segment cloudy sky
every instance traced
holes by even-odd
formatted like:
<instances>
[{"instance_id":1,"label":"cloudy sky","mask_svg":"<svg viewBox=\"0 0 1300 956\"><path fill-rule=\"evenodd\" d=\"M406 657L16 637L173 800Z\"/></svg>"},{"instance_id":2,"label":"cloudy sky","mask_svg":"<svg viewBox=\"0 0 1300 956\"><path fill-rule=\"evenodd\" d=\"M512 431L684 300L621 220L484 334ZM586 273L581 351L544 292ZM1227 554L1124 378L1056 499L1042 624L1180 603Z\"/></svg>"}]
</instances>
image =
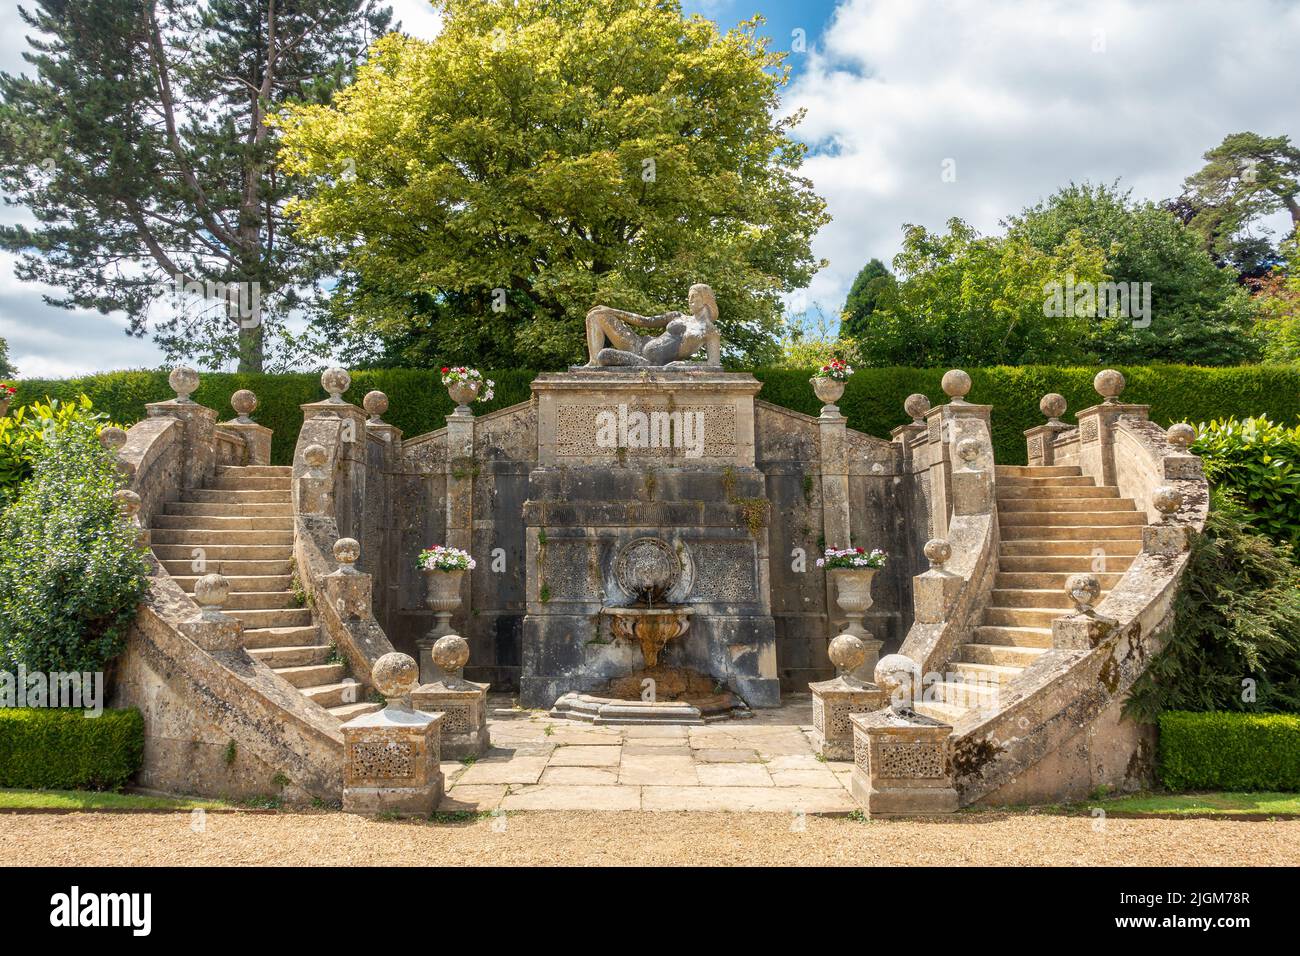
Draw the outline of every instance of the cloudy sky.
<instances>
[{"instance_id":1,"label":"cloudy sky","mask_svg":"<svg viewBox=\"0 0 1300 956\"><path fill-rule=\"evenodd\" d=\"M904 222L939 228L954 215L986 232L997 231L999 220L1072 180L1121 181L1140 197L1159 199L1174 195L1205 151L1229 133L1245 130L1300 139L1300 2L1296 0L1065 0L1045 2L905 0L691 0L684 5L727 26L761 12L774 45L789 50L796 75L785 96L786 108L806 107L808 115L798 132L812 147L806 170L835 220L818 235L815 250L830 263L791 305L837 312L856 271L872 256L889 261L897 251ZM41 289L14 279L11 259L0 258L0 329L21 372L34 377L157 365L162 356L149 342L125 337L120 318L53 309L41 303ZM22 32L13 0L0 0L0 70L21 71ZM438 20L423 0L393 0L405 30L424 37L437 33Z\"/></svg>"}]
</instances>

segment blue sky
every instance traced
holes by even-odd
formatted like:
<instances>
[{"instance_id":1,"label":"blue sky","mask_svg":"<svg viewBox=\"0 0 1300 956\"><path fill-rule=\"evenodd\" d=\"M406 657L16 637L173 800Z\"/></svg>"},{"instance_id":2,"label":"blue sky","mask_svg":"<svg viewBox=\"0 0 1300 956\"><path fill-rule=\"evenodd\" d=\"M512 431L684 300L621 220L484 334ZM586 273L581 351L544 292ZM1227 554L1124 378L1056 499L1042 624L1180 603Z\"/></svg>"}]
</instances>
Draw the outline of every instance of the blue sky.
<instances>
[{"instance_id":1,"label":"blue sky","mask_svg":"<svg viewBox=\"0 0 1300 956\"><path fill-rule=\"evenodd\" d=\"M786 302L794 314L837 313L856 272L871 257L892 261L906 222L941 230L949 218L958 215L986 234L998 231L999 221L1072 181L1120 182L1140 198L1158 200L1176 195L1205 152L1230 133L1246 130L1300 140L1299 66L1300 0L813 0L689 0L684 7L728 27L756 12L764 15L774 47L789 49L794 29L805 30L806 50L791 55L794 77L782 96L782 109L808 111L796 134L812 147L803 171L827 202L832 221L815 238L814 251L829 264ZM20 371L30 376L65 375L104 369L157 366L162 356L150 342L124 337L122 317L53 309L41 303L41 289L13 278L11 259L0 253L0 330ZM21 70L22 32L11 0L0 0L0 70ZM390 0L408 33L432 37L439 21L425 0Z\"/></svg>"}]
</instances>

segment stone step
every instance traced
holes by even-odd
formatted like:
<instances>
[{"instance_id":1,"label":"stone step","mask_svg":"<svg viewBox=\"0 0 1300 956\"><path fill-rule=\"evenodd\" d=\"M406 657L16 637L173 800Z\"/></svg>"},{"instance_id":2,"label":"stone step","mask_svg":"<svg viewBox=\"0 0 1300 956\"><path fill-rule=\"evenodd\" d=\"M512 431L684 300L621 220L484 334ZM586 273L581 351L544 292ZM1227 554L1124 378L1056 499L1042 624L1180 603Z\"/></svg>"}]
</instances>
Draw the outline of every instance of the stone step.
<instances>
[{"instance_id":1,"label":"stone step","mask_svg":"<svg viewBox=\"0 0 1300 956\"><path fill-rule=\"evenodd\" d=\"M1090 476L1079 475L1073 476L1049 477L1018 477L998 475L996 480L999 490L1003 488L1034 488L1069 489L1087 487L1095 487L1095 480Z\"/></svg>"},{"instance_id":2,"label":"stone step","mask_svg":"<svg viewBox=\"0 0 1300 956\"><path fill-rule=\"evenodd\" d=\"M1074 465L1032 466L1007 465L996 465L996 478L1011 477L1074 477L1083 475L1080 466Z\"/></svg>"},{"instance_id":3,"label":"stone step","mask_svg":"<svg viewBox=\"0 0 1300 956\"><path fill-rule=\"evenodd\" d=\"M286 556L281 558L248 560L238 559L215 559L209 554L204 566L204 573L220 573L229 577L252 578L290 576L292 572L292 557ZM194 567L194 560L189 554L190 548L182 548L186 553L185 559L164 559L163 555L156 553L161 549L153 549L165 569L177 579L189 578L190 582L187 590L192 590L194 581L199 575ZM278 552L284 549L273 549Z\"/></svg>"},{"instance_id":4,"label":"stone step","mask_svg":"<svg viewBox=\"0 0 1300 956\"><path fill-rule=\"evenodd\" d=\"M1140 526L1146 524L1146 516L1133 511L1079 512L1057 512L1036 511L1032 512L999 512L999 522L1002 529L1031 526L1054 527L1090 527L1135 525Z\"/></svg>"},{"instance_id":5,"label":"stone step","mask_svg":"<svg viewBox=\"0 0 1300 956\"><path fill-rule=\"evenodd\" d=\"M267 563L276 561L285 565L285 574L290 572L288 564L292 559L292 547L284 545L184 544L161 544L154 542L152 549L159 560L165 562L184 561L188 567L192 567L192 562L202 560L206 562L201 573L213 573L212 565L218 560L226 561ZM199 573L199 568L194 568L187 573Z\"/></svg>"},{"instance_id":6,"label":"stone step","mask_svg":"<svg viewBox=\"0 0 1300 956\"><path fill-rule=\"evenodd\" d=\"M375 702L366 702L335 706L326 708L328 712L343 722L380 710L385 705Z\"/></svg>"},{"instance_id":7,"label":"stone step","mask_svg":"<svg viewBox=\"0 0 1300 956\"><path fill-rule=\"evenodd\" d=\"M1007 608L1043 608L1063 610L1073 610L1073 604L1064 591L1064 583L1060 588L1003 588L997 587L991 592L989 606ZM1063 582L1069 575L1062 575Z\"/></svg>"},{"instance_id":8,"label":"stone step","mask_svg":"<svg viewBox=\"0 0 1300 956\"><path fill-rule=\"evenodd\" d=\"M259 503L253 502L233 503L177 501L166 504L164 513L168 515L186 515L202 518L217 516L252 517L257 516L293 518L292 505L288 500L282 503Z\"/></svg>"},{"instance_id":9,"label":"stone step","mask_svg":"<svg viewBox=\"0 0 1300 956\"><path fill-rule=\"evenodd\" d=\"M1052 632L1050 628L982 625L974 628L975 643L1021 647L1031 647L1047 649L1052 647Z\"/></svg>"},{"instance_id":10,"label":"stone step","mask_svg":"<svg viewBox=\"0 0 1300 956\"><path fill-rule=\"evenodd\" d=\"M991 685L983 683L955 681L939 681L926 688L927 699L935 703L944 703L968 709L980 707L996 707L999 694L999 685Z\"/></svg>"},{"instance_id":11,"label":"stone step","mask_svg":"<svg viewBox=\"0 0 1300 956\"><path fill-rule=\"evenodd\" d=\"M214 490L237 491L281 491L288 493L291 487L291 476L257 477L228 473L216 477L207 487Z\"/></svg>"},{"instance_id":12,"label":"stone step","mask_svg":"<svg viewBox=\"0 0 1300 956\"><path fill-rule=\"evenodd\" d=\"M981 664L1002 665L1019 668L1029 667L1039 656L1046 652L1045 648L973 643L967 643L960 646L955 663L967 662Z\"/></svg>"},{"instance_id":13,"label":"stone step","mask_svg":"<svg viewBox=\"0 0 1300 956\"><path fill-rule=\"evenodd\" d=\"M1055 498L1059 497L1072 499L1079 498L1120 498L1118 487L1110 486L1072 486L1065 488L1046 485L998 483L997 494L999 502L1009 499Z\"/></svg>"},{"instance_id":14,"label":"stone step","mask_svg":"<svg viewBox=\"0 0 1300 956\"><path fill-rule=\"evenodd\" d=\"M346 668L340 662L279 667L274 667L275 672L295 686L301 689L333 685L346 676Z\"/></svg>"},{"instance_id":15,"label":"stone step","mask_svg":"<svg viewBox=\"0 0 1300 956\"><path fill-rule=\"evenodd\" d=\"M1025 627L1050 629L1054 619L1070 614L1073 609L1053 608L995 607L996 606L985 607L982 624L1001 627Z\"/></svg>"},{"instance_id":16,"label":"stone step","mask_svg":"<svg viewBox=\"0 0 1300 956\"><path fill-rule=\"evenodd\" d=\"M1096 573L1102 576L1104 585L1108 589L1115 585L1106 585L1103 579L1112 574L1122 575L1135 558L1131 555L1114 555L1107 552L1094 555L1090 554L1068 555L1000 555L998 559L999 573L1018 574L1041 574L1060 575L1062 581L1071 573ZM1110 569L1105 571L1095 571L1095 567Z\"/></svg>"},{"instance_id":17,"label":"stone step","mask_svg":"<svg viewBox=\"0 0 1300 956\"><path fill-rule=\"evenodd\" d=\"M1066 498L1052 496L1036 497L999 497L998 504L1000 518L1012 513L1035 512L1123 512L1136 510L1133 499L1116 497Z\"/></svg>"},{"instance_id":18,"label":"stone step","mask_svg":"<svg viewBox=\"0 0 1300 956\"><path fill-rule=\"evenodd\" d=\"M995 594L1022 590L1043 591L1060 594L1064 600L1064 585L1072 573L1091 572L1093 558L1004 558L999 559L999 569L994 582ZM1053 570L1018 571L1005 568L1008 562L1075 562L1075 565ZM1116 587L1123 575L1122 571L1096 574L1104 593ZM991 602L1004 606L1016 606L1015 602L1002 598ZM1126 567L1130 559L1111 558L1114 567L1122 562Z\"/></svg>"},{"instance_id":19,"label":"stone step","mask_svg":"<svg viewBox=\"0 0 1300 956\"><path fill-rule=\"evenodd\" d=\"M357 699L363 692L363 685L350 678L340 682L301 688L302 693L316 703L323 707L328 708L350 703L357 703L362 702Z\"/></svg>"},{"instance_id":20,"label":"stone step","mask_svg":"<svg viewBox=\"0 0 1300 956\"><path fill-rule=\"evenodd\" d=\"M233 530L179 529L161 528L151 530L151 540L154 544L231 545L270 545L293 546L294 537L293 530Z\"/></svg>"},{"instance_id":21,"label":"stone step","mask_svg":"<svg viewBox=\"0 0 1300 956\"><path fill-rule=\"evenodd\" d=\"M182 493L181 502L230 504L249 503L278 503L282 504L291 502L291 493L288 488L273 490L241 490L205 488L188 490Z\"/></svg>"},{"instance_id":22,"label":"stone step","mask_svg":"<svg viewBox=\"0 0 1300 956\"><path fill-rule=\"evenodd\" d=\"M934 701L917 703L914 709L922 715L944 722L952 724L965 715L971 708Z\"/></svg>"},{"instance_id":23,"label":"stone step","mask_svg":"<svg viewBox=\"0 0 1300 956\"><path fill-rule=\"evenodd\" d=\"M292 575L288 573L269 575L237 575L225 574L232 594L251 592L290 592ZM185 592L192 593L199 575L187 574L173 574L173 578ZM166 562L170 564L184 565L183 571L189 571L189 562Z\"/></svg>"},{"instance_id":24,"label":"stone step","mask_svg":"<svg viewBox=\"0 0 1300 956\"><path fill-rule=\"evenodd\" d=\"M216 475L220 476L229 475L240 475L248 477L273 477L286 478L292 476L292 466L255 465L233 466L226 465L216 467Z\"/></svg>"},{"instance_id":25,"label":"stone step","mask_svg":"<svg viewBox=\"0 0 1300 956\"><path fill-rule=\"evenodd\" d=\"M245 628L243 633L245 647L249 649L317 645L321 642L318 628L314 626L300 626L298 627L279 627Z\"/></svg>"},{"instance_id":26,"label":"stone step","mask_svg":"<svg viewBox=\"0 0 1300 956\"><path fill-rule=\"evenodd\" d=\"M228 611L235 610L297 610L303 608L293 591L285 590L260 592L232 590L224 609Z\"/></svg>"},{"instance_id":27,"label":"stone step","mask_svg":"<svg viewBox=\"0 0 1300 956\"><path fill-rule=\"evenodd\" d=\"M1141 549L1140 540L1091 540L1081 539L1052 541L1015 539L1000 542L1000 554L1004 556L1039 556L1050 557L1093 556L1096 552L1107 556L1131 558L1137 555Z\"/></svg>"},{"instance_id":28,"label":"stone step","mask_svg":"<svg viewBox=\"0 0 1300 956\"><path fill-rule=\"evenodd\" d=\"M312 621L311 611L306 608L276 609L266 610L251 609L247 610L227 608L226 613L244 623L246 627L257 628L307 627L311 625Z\"/></svg>"},{"instance_id":29,"label":"stone step","mask_svg":"<svg viewBox=\"0 0 1300 956\"><path fill-rule=\"evenodd\" d=\"M224 531L241 530L245 531L268 530L292 531L294 526L292 516L240 516L180 515L160 514L154 516L149 523L154 531L163 529Z\"/></svg>"},{"instance_id":30,"label":"stone step","mask_svg":"<svg viewBox=\"0 0 1300 956\"><path fill-rule=\"evenodd\" d=\"M253 657L262 661L272 668L303 666L327 663L332 651L331 646L315 644L294 646L249 648L248 653Z\"/></svg>"},{"instance_id":31,"label":"stone step","mask_svg":"<svg viewBox=\"0 0 1300 956\"><path fill-rule=\"evenodd\" d=\"M949 665L948 670L955 673L963 675L963 679L969 681L1003 685L1011 681L1023 671L1023 667L1000 664L991 664L958 660Z\"/></svg>"},{"instance_id":32,"label":"stone step","mask_svg":"<svg viewBox=\"0 0 1300 956\"><path fill-rule=\"evenodd\" d=\"M1054 527L1039 525L1001 526L1000 533L1002 539L1008 541L1028 540L1039 541L1087 540L1098 541L1128 540L1141 543L1143 528L1139 525L1096 525L1072 527Z\"/></svg>"}]
</instances>

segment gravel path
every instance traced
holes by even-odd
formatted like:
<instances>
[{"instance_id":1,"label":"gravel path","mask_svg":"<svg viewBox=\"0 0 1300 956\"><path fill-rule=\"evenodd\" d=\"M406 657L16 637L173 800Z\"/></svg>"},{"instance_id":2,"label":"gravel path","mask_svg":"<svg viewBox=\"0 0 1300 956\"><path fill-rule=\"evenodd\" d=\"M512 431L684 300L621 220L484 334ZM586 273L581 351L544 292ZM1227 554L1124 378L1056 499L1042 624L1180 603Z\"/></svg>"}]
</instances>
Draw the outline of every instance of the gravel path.
<instances>
[{"instance_id":1,"label":"gravel path","mask_svg":"<svg viewBox=\"0 0 1300 956\"><path fill-rule=\"evenodd\" d=\"M842 817L799 817L782 813L654 813L633 811L600 813L523 812L456 823L378 821L339 813L207 814L198 833L189 814L91 814L0 816L0 865L349 865L368 864L475 865L623 864L640 865L877 865L881 864L1100 865L1300 865L1300 821L1254 822L1109 819L986 812L937 821L857 821Z\"/></svg>"}]
</instances>

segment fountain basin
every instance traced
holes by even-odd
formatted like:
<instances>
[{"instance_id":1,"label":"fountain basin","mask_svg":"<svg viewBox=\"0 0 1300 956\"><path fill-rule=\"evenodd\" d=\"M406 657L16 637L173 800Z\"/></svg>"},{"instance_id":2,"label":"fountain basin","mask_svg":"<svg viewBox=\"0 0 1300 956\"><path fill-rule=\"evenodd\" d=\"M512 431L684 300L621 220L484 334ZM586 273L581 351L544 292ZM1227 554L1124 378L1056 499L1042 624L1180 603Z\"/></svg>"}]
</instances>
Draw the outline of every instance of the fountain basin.
<instances>
[{"instance_id":1,"label":"fountain basin","mask_svg":"<svg viewBox=\"0 0 1300 956\"><path fill-rule=\"evenodd\" d=\"M610 617L611 630L616 637L637 641L641 647L646 666L652 668L657 666L660 653L669 642L682 636L688 630L693 609L685 606L632 606L609 606L601 609L601 614Z\"/></svg>"}]
</instances>

